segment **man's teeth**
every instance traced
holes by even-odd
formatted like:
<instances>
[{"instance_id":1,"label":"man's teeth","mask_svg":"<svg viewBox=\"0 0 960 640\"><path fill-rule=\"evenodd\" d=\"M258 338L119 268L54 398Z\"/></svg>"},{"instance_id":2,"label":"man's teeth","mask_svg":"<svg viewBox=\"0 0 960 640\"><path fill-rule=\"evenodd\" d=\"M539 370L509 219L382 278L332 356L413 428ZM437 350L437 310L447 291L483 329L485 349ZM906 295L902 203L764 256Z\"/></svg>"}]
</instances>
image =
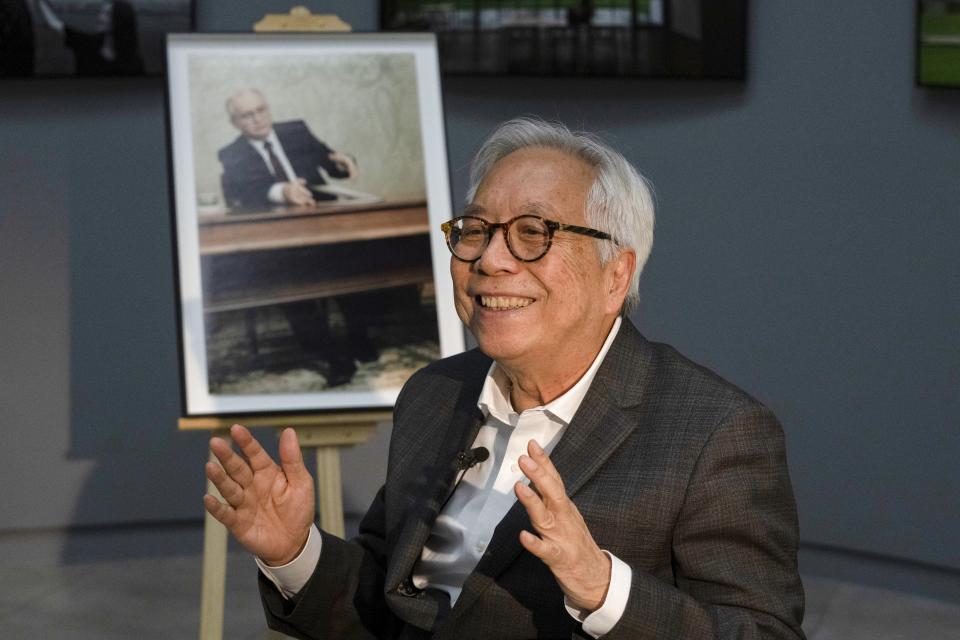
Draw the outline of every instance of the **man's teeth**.
<instances>
[{"instance_id":1,"label":"man's teeth","mask_svg":"<svg viewBox=\"0 0 960 640\"><path fill-rule=\"evenodd\" d=\"M528 306L533 300L526 298L506 297L480 296L481 303L484 307L496 309L515 309Z\"/></svg>"}]
</instances>

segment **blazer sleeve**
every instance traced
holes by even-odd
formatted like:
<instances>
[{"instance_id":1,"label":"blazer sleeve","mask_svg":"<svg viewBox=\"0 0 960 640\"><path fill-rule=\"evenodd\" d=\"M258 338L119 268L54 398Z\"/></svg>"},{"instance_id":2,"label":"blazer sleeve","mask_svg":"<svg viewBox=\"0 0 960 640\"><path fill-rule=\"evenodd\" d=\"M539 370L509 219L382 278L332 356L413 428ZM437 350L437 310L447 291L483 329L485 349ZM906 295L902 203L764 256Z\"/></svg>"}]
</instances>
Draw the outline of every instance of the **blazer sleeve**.
<instances>
[{"instance_id":1,"label":"blazer sleeve","mask_svg":"<svg viewBox=\"0 0 960 640\"><path fill-rule=\"evenodd\" d=\"M311 183L323 183L323 177L317 173L317 167L321 167L332 178L343 178L348 177L348 173L329 157L335 151L315 136L304 121L293 121L275 126L279 137L283 131L281 140L288 157L300 177L304 177Z\"/></svg>"},{"instance_id":2,"label":"blazer sleeve","mask_svg":"<svg viewBox=\"0 0 960 640\"><path fill-rule=\"evenodd\" d=\"M361 523L358 537L349 542L322 531L322 548L318 564L307 584L293 599L287 601L263 574L259 573L259 588L268 626L291 637L305 639L328 638L366 638L389 637L395 635L390 628L400 623L387 607L383 592L385 566L383 488L381 488Z\"/></svg>"},{"instance_id":3,"label":"blazer sleeve","mask_svg":"<svg viewBox=\"0 0 960 640\"><path fill-rule=\"evenodd\" d=\"M336 151L314 137L317 145L317 156L319 159L319 164L330 177L339 179L349 177L349 172L336 162L329 157Z\"/></svg>"},{"instance_id":4,"label":"blazer sleeve","mask_svg":"<svg viewBox=\"0 0 960 640\"><path fill-rule=\"evenodd\" d=\"M782 429L771 412L760 405L738 410L720 422L704 445L693 471L672 538L674 585L634 568L627 610L605 638L629 638L633 640L702 639L804 639L801 625L804 602L797 564L798 527L795 504L788 473Z\"/></svg>"},{"instance_id":5,"label":"blazer sleeve","mask_svg":"<svg viewBox=\"0 0 960 640\"><path fill-rule=\"evenodd\" d=\"M307 640L323 638L393 638L399 636L405 624L387 605L384 590L385 573L389 556L386 490L385 485L378 492L360 524L357 538L347 541L321 530L322 548L317 566L308 582L294 598L287 600L263 574L258 572L258 584L268 626L289 636ZM402 389L394 409L394 435L401 417L415 375ZM391 438L391 458L395 439Z\"/></svg>"}]
</instances>

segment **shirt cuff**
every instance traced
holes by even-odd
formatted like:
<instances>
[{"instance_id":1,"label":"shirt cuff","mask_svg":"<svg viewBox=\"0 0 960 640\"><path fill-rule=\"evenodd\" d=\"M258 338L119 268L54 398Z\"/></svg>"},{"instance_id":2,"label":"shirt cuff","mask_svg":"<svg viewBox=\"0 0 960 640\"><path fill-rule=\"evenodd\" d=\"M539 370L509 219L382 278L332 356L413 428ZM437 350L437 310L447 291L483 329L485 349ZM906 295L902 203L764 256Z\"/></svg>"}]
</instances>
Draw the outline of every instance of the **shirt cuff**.
<instances>
[{"instance_id":1,"label":"shirt cuff","mask_svg":"<svg viewBox=\"0 0 960 640\"><path fill-rule=\"evenodd\" d=\"M279 182L273 184L268 191L268 198L272 203L279 204L285 204L285 199L283 195L283 188L285 183Z\"/></svg>"},{"instance_id":2,"label":"shirt cuff","mask_svg":"<svg viewBox=\"0 0 960 640\"><path fill-rule=\"evenodd\" d=\"M625 610L629 596L632 579L632 570L628 565L612 554L607 551L602 551L611 559L611 571L610 582L605 599L600 608L586 615L584 611L570 605L568 599L564 597L564 604L568 613L582 624L583 631L594 638L598 638L610 632L619 621Z\"/></svg>"},{"instance_id":3,"label":"shirt cuff","mask_svg":"<svg viewBox=\"0 0 960 640\"><path fill-rule=\"evenodd\" d=\"M259 557L255 557L256 564L265 577L273 583L285 599L290 599L300 591L311 577L319 561L322 545L322 536L315 525L311 525L306 544L298 556L286 564L274 567L266 565Z\"/></svg>"}]
</instances>

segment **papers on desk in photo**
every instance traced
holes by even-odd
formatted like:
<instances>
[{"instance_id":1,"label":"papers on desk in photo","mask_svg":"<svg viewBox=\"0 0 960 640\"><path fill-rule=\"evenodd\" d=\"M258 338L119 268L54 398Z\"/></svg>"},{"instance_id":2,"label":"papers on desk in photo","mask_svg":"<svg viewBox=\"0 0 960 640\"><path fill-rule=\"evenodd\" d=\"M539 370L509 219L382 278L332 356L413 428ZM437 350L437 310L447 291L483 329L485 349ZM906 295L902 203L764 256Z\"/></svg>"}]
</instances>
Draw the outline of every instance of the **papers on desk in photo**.
<instances>
[{"instance_id":1,"label":"papers on desk in photo","mask_svg":"<svg viewBox=\"0 0 960 640\"><path fill-rule=\"evenodd\" d=\"M310 185L311 189L337 196L337 200L324 201L318 202L317 205L330 204L342 204L346 203L355 204L369 204L378 203L384 201L383 197L372 194L351 189L338 184L332 184L328 183L323 185Z\"/></svg>"}]
</instances>

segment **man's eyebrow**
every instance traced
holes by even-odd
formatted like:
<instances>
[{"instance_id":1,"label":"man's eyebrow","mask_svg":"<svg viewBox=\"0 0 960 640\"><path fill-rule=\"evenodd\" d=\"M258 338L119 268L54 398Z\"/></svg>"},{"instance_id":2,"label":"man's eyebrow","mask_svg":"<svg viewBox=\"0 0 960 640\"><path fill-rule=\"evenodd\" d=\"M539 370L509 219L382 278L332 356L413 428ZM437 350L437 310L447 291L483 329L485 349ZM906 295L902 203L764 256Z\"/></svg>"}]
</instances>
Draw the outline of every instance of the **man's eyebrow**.
<instances>
[{"instance_id":1,"label":"man's eyebrow","mask_svg":"<svg viewBox=\"0 0 960 640\"><path fill-rule=\"evenodd\" d=\"M481 217L486 212L485 208L476 204L472 203L467 205L461 210L460 215L463 216L472 216Z\"/></svg>"},{"instance_id":2,"label":"man's eyebrow","mask_svg":"<svg viewBox=\"0 0 960 640\"><path fill-rule=\"evenodd\" d=\"M525 204L523 208L524 213L527 213L537 215L544 217L550 217L556 214L556 209L547 203L538 201L534 201Z\"/></svg>"},{"instance_id":3,"label":"man's eyebrow","mask_svg":"<svg viewBox=\"0 0 960 640\"><path fill-rule=\"evenodd\" d=\"M530 214L548 218L552 217L556 215L556 209L548 203L539 201L531 201L523 205L521 209L521 215L526 215ZM475 203L470 203L463 208L460 213L461 216L474 216L482 218L487 211L483 206Z\"/></svg>"}]
</instances>

